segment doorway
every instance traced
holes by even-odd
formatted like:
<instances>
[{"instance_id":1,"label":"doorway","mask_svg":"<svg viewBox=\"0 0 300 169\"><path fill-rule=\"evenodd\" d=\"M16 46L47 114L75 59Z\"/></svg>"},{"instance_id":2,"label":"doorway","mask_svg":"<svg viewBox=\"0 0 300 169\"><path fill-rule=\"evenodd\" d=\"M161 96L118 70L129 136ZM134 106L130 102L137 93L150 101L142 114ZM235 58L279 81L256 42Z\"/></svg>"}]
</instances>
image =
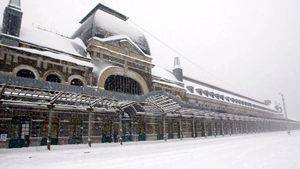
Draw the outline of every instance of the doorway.
<instances>
[{"instance_id":1,"label":"doorway","mask_svg":"<svg viewBox=\"0 0 300 169\"><path fill-rule=\"evenodd\" d=\"M30 117L26 116L16 116L12 118L11 125L11 135L9 143L9 148L15 148L28 147L30 143L30 133L31 121Z\"/></svg>"},{"instance_id":2,"label":"doorway","mask_svg":"<svg viewBox=\"0 0 300 169\"><path fill-rule=\"evenodd\" d=\"M126 142L127 141L132 141L132 125L131 120L132 122L130 115L128 113L124 112L122 116L122 140Z\"/></svg>"}]
</instances>

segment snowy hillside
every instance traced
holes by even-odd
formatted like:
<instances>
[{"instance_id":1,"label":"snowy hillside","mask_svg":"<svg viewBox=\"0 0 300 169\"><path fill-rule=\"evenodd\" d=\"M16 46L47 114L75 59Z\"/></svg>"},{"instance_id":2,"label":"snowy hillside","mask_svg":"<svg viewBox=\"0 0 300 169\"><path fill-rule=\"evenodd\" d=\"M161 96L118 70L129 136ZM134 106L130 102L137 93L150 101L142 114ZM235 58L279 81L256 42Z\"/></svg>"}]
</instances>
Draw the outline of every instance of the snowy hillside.
<instances>
[{"instance_id":1,"label":"snowy hillside","mask_svg":"<svg viewBox=\"0 0 300 169\"><path fill-rule=\"evenodd\" d=\"M239 136L201 139L168 140L168 142L158 141L152 142L126 143L122 146L115 144L98 144L89 149L86 145L77 145L57 146L50 152L46 151L44 147L34 147L19 149L4 149L0 150L0 169L17 169L15 168L29 169L41 168L46 169L114 169L139 169L143 168L150 169L154 168L158 169L162 168L167 169L246 169L300 169L300 132L294 132L290 135L284 132L277 133L268 133Z\"/></svg>"}]
</instances>

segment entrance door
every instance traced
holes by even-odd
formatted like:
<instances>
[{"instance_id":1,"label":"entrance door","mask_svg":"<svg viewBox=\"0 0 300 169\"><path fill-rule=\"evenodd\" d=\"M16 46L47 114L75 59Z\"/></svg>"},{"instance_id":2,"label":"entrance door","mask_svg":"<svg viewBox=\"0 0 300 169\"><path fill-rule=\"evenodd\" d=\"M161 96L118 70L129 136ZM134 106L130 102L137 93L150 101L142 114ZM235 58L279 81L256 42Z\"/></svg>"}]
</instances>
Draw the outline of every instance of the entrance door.
<instances>
[{"instance_id":1,"label":"entrance door","mask_svg":"<svg viewBox=\"0 0 300 169\"><path fill-rule=\"evenodd\" d=\"M128 113L124 112L126 113L123 113L122 122L122 140L125 141L132 141L132 132L131 128L132 130L131 118Z\"/></svg>"},{"instance_id":2,"label":"entrance door","mask_svg":"<svg viewBox=\"0 0 300 169\"><path fill-rule=\"evenodd\" d=\"M31 120L29 117L25 116L18 116L12 118L11 129L11 138L9 142L9 148L13 148L28 147L30 143L30 128Z\"/></svg>"},{"instance_id":3,"label":"entrance door","mask_svg":"<svg viewBox=\"0 0 300 169\"><path fill-rule=\"evenodd\" d=\"M168 126L167 130L168 134L168 139L173 139L174 137L174 133L173 135L174 129L174 123L173 125L174 121L173 119L168 119L168 124L167 128Z\"/></svg>"},{"instance_id":4,"label":"entrance door","mask_svg":"<svg viewBox=\"0 0 300 169\"><path fill-rule=\"evenodd\" d=\"M105 121L103 124L102 131L102 140L100 140L104 143L108 143L113 142L113 140L115 133L114 135L115 131L113 129L113 125L112 121L107 121L109 120Z\"/></svg>"},{"instance_id":5,"label":"entrance door","mask_svg":"<svg viewBox=\"0 0 300 169\"><path fill-rule=\"evenodd\" d=\"M141 141L145 141L146 139L146 126L145 119L143 117L139 117L141 118L138 124L138 135L139 133L138 140Z\"/></svg>"},{"instance_id":6,"label":"entrance door","mask_svg":"<svg viewBox=\"0 0 300 169\"><path fill-rule=\"evenodd\" d=\"M57 118L53 118L52 121L51 128L50 139L51 145L58 145L59 126L59 119ZM43 127L43 131L42 129L43 135L43 137L41 141L41 145L47 145L48 129L48 120L47 118L44 122Z\"/></svg>"},{"instance_id":7,"label":"entrance door","mask_svg":"<svg viewBox=\"0 0 300 169\"><path fill-rule=\"evenodd\" d=\"M73 118L71 119L70 128L70 133L69 144L80 144L84 141L82 139L83 131L83 120L82 120L78 118Z\"/></svg>"}]
</instances>

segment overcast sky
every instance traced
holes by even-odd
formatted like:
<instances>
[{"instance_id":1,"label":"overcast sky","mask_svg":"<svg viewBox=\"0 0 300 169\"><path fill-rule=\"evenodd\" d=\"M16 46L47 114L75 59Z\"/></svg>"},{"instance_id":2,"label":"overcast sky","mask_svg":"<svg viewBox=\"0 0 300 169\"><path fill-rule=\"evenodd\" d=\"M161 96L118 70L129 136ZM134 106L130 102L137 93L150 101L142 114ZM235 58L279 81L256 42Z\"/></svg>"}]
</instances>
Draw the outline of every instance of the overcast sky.
<instances>
[{"instance_id":1,"label":"overcast sky","mask_svg":"<svg viewBox=\"0 0 300 169\"><path fill-rule=\"evenodd\" d=\"M182 53L181 60L185 75L189 76L259 99L270 99L281 103L279 92L285 93L289 118L300 119L299 87L300 83L300 56L300 0L206 0L194 1L154 0L149 1L139 0L50 0L22 0L22 6L24 13L24 26L39 25L64 34L71 35L79 25L78 22L100 1L128 16L132 22L137 24L159 38L173 48ZM150 44L153 60L156 65L165 68L172 68L174 56L179 56L147 34L146 33Z\"/></svg>"}]
</instances>

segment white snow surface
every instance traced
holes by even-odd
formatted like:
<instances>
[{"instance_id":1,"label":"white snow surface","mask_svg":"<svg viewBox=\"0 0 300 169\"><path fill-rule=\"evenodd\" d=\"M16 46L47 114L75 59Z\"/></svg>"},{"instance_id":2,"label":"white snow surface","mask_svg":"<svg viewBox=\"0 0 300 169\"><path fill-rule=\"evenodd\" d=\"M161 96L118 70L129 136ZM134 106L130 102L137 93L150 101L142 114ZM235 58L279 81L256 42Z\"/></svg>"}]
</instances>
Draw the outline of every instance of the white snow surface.
<instances>
[{"instance_id":1,"label":"white snow surface","mask_svg":"<svg viewBox=\"0 0 300 169\"><path fill-rule=\"evenodd\" d=\"M126 40L130 42L136 49L144 55L146 55L135 42L133 42L131 38L126 35L116 35L112 36L105 38L94 37L92 38L101 42L105 42L114 41ZM148 54L147 56L149 56Z\"/></svg>"},{"instance_id":2,"label":"white snow surface","mask_svg":"<svg viewBox=\"0 0 300 169\"><path fill-rule=\"evenodd\" d=\"M162 79L176 83L182 83L176 79L176 78L172 73L165 69L161 67L156 65L156 67L155 65L153 69L152 67L152 75L156 76Z\"/></svg>"},{"instance_id":3,"label":"white snow surface","mask_svg":"<svg viewBox=\"0 0 300 169\"><path fill-rule=\"evenodd\" d=\"M95 67L93 63L86 61L75 58L70 55L61 53L56 53L48 51L42 51L34 49L18 47L13 47L13 48L27 52L40 55L49 57L55 59L64 61L71 62L78 65L83 66L90 67L94 68Z\"/></svg>"},{"instance_id":4,"label":"white snow surface","mask_svg":"<svg viewBox=\"0 0 300 169\"><path fill-rule=\"evenodd\" d=\"M116 143L112 144L93 144L91 149L85 145L76 145L54 146L52 151L47 151L45 146L41 147L34 147L18 149L0 149L0 169L14 169L18 168L27 169L35 169L39 168L48 169L122 169L209 169L300 169L300 131L293 131L290 136L285 132L279 132L259 134L243 135L227 137L190 139L162 141L151 141L126 143L122 146Z\"/></svg>"},{"instance_id":5,"label":"white snow surface","mask_svg":"<svg viewBox=\"0 0 300 169\"><path fill-rule=\"evenodd\" d=\"M85 53L86 47L80 39L70 39L45 30L41 30L40 28L32 27L30 28L26 27L22 27L20 35L20 39L26 42L37 45L47 48L53 49L58 51L62 51L69 54L85 57Z\"/></svg>"}]
</instances>

